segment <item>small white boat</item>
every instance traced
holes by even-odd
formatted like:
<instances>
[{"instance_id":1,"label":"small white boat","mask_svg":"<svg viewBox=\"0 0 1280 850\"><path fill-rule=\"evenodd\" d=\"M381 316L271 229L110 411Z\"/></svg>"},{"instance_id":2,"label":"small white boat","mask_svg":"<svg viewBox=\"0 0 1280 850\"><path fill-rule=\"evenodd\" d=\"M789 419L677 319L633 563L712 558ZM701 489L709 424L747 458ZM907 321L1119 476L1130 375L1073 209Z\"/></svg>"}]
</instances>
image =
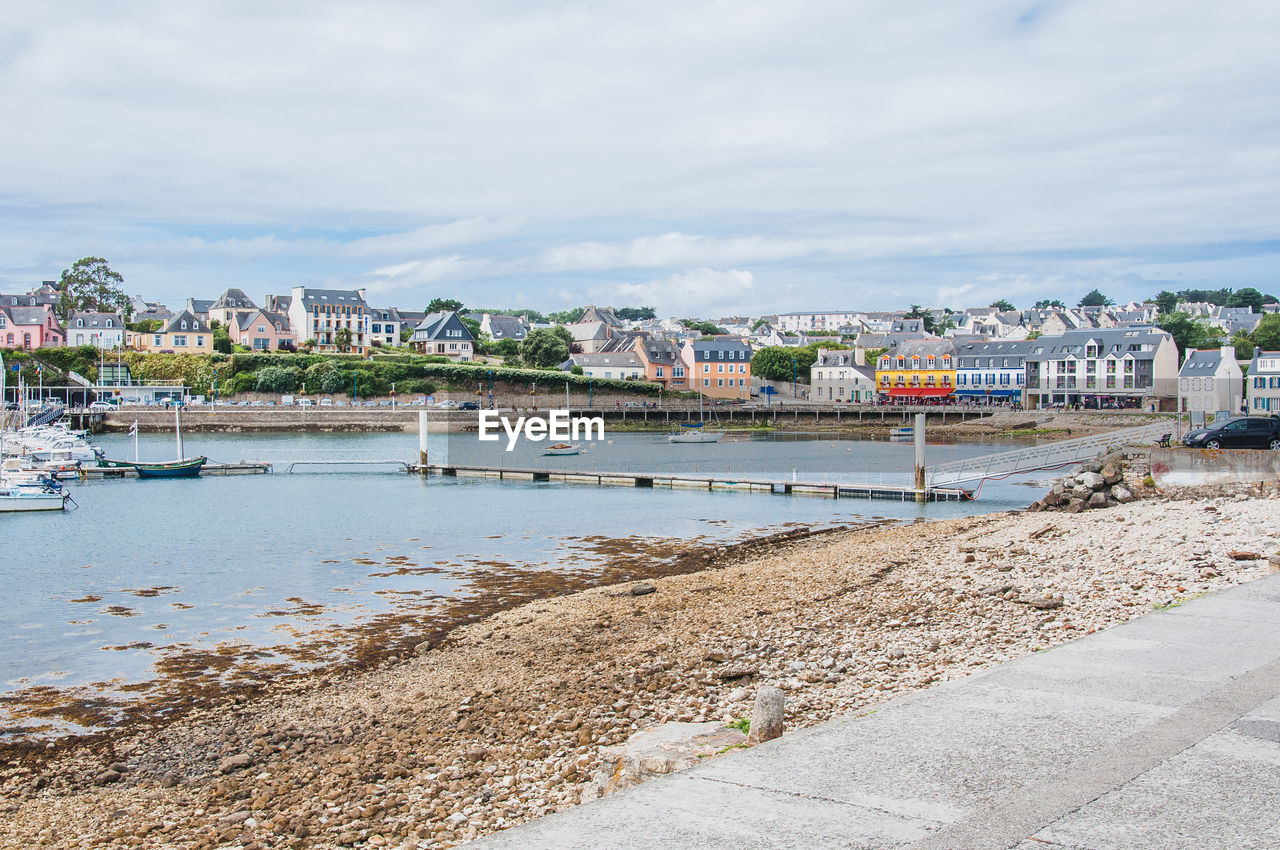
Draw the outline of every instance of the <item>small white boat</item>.
<instances>
[{"instance_id":1,"label":"small white boat","mask_svg":"<svg viewBox=\"0 0 1280 850\"><path fill-rule=\"evenodd\" d=\"M561 443L549 446L543 452L544 456L561 456L576 455L581 452L581 446Z\"/></svg>"},{"instance_id":2,"label":"small white boat","mask_svg":"<svg viewBox=\"0 0 1280 850\"><path fill-rule=\"evenodd\" d=\"M890 432L891 437L914 437L914 429L911 425L905 427L900 427L892 429Z\"/></svg>"},{"instance_id":3,"label":"small white boat","mask_svg":"<svg viewBox=\"0 0 1280 850\"><path fill-rule=\"evenodd\" d=\"M702 423L695 426L682 426L685 430L668 435L668 442L673 443L717 443L721 438L724 432L706 431L702 429Z\"/></svg>"},{"instance_id":4,"label":"small white boat","mask_svg":"<svg viewBox=\"0 0 1280 850\"><path fill-rule=\"evenodd\" d=\"M41 488L31 488L21 485L0 485L0 513L57 510L63 510L69 495L64 491L51 491Z\"/></svg>"}]
</instances>

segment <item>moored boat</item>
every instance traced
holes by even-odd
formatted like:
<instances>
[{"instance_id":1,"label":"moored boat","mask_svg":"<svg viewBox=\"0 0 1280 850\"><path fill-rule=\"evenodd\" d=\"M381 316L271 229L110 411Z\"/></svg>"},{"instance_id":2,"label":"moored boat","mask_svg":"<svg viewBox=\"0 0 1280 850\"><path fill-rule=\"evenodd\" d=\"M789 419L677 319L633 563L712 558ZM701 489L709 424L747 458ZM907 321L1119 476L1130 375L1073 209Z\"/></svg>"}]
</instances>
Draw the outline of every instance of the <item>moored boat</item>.
<instances>
[{"instance_id":1,"label":"moored boat","mask_svg":"<svg viewBox=\"0 0 1280 850\"><path fill-rule=\"evenodd\" d=\"M209 461L207 457L202 456L195 458L152 463L136 462L123 465L134 467L139 478L192 478L198 476L203 465Z\"/></svg>"},{"instance_id":2,"label":"moored boat","mask_svg":"<svg viewBox=\"0 0 1280 850\"><path fill-rule=\"evenodd\" d=\"M581 452L581 446L563 443L560 443L549 446L544 450L543 454L549 456L561 456L576 455Z\"/></svg>"}]
</instances>

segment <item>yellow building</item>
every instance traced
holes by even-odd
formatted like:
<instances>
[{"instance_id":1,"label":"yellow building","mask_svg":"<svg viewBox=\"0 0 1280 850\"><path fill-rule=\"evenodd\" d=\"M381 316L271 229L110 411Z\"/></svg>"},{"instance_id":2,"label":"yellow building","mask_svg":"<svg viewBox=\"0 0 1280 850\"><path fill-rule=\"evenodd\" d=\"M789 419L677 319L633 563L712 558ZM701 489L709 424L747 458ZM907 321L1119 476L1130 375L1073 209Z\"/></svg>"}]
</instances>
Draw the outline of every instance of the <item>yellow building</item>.
<instances>
[{"instance_id":1,"label":"yellow building","mask_svg":"<svg viewBox=\"0 0 1280 850\"><path fill-rule=\"evenodd\" d=\"M882 400L905 402L930 398L943 398L952 394L956 383L956 367L954 346L950 341L941 339L922 339L905 342L887 352L878 359L876 374L877 391Z\"/></svg>"},{"instance_id":2,"label":"yellow building","mask_svg":"<svg viewBox=\"0 0 1280 850\"><path fill-rule=\"evenodd\" d=\"M209 354L213 352L213 333L206 323L194 317L190 312L185 310L166 321L160 329L149 333L127 331L125 335L125 346L133 350L152 352Z\"/></svg>"}]
</instances>

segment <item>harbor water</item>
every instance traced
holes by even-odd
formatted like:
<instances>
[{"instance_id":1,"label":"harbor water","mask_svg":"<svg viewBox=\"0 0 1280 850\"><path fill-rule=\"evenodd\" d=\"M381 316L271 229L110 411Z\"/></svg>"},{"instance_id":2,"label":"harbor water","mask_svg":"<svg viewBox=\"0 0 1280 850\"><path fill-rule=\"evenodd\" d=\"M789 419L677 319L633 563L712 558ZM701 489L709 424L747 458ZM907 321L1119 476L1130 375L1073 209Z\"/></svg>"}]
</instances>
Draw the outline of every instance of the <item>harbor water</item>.
<instances>
[{"instance_id":1,"label":"harbor water","mask_svg":"<svg viewBox=\"0 0 1280 850\"><path fill-rule=\"evenodd\" d=\"M0 611L0 736L21 737L37 729L45 735L94 725L50 711L31 713L32 703L49 704L66 694L138 699L177 655L194 659L182 675L235 679L240 659L251 658L256 669L280 672L352 661L353 631L380 622L410 632L440 609L516 586L522 576L572 573L589 582L607 572L625 577L629 565L676 556L689 546L746 539L799 526L825 527L881 519L912 521L1024 507L1036 493L1017 481L988 485L979 501L919 504L692 490L660 490L409 475L389 464L381 467L306 467L310 472L149 481L115 479L69 482L78 508L61 513L1 516L0 574L10 598ZM615 433L576 457L507 456L510 465L723 474L728 471L818 481L877 476L910 480L911 445L814 435L730 435L716 445L668 445L662 433ZM185 435L185 452L222 463L287 453L351 450L406 462L417 461L416 434L307 434L286 435ZM1014 440L929 444L930 461L943 462L1016 447ZM173 459L173 436L146 434L138 442L142 460ZM133 459L133 438L113 434L95 439L109 458ZM474 435L432 435L430 452L457 457ZM212 664L215 653L236 663Z\"/></svg>"}]
</instances>

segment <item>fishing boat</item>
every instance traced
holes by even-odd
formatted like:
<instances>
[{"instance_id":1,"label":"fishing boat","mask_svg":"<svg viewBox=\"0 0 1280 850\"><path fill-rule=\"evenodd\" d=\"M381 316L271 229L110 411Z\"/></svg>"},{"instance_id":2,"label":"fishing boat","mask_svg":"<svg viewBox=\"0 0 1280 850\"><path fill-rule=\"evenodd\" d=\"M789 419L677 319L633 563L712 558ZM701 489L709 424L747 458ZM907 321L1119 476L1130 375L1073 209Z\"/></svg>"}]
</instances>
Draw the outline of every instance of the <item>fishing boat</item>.
<instances>
[{"instance_id":1,"label":"fishing boat","mask_svg":"<svg viewBox=\"0 0 1280 850\"><path fill-rule=\"evenodd\" d=\"M699 421L695 423L681 423L676 431L668 435L668 443L717 443L723 435L723 432L709 431L704 428L703 399L701 388L699 388Z\"/></svg>"},{"instance_id":2,"label":"fishing boat","mask_svg":"<svg viewBox=\"0 0 1280 850\"><path fill-rule=\"evenodd\" d=\"M576 455L581 452L581 445L576 445L563 443L559 443L547 447L543 452L544 456L563 456Z\"/></svg>"},{"instance_id":3,"label":"fishing boat","mask_svg":"<svg viewBox=\"0 0 1280 850\"><path fill-rule=\"evenodd\" d=\"M891 429L890 434L891 437L914 437L914 429L911 425L905 427L900 427Z\"/></svg>"},{"instance_id":4,"label":"fishing boat","mask_svg":"<svg viewBox=\"0 0 1280 850\"><path fill-rule=\"evenodd\" d=\"M138 457L137 422L131 430L134 437L135 460L131 462L101 459L98 465L113 468L132 467L140 479L179 478L191 478L198 477L202 467L209 461L204 455L189 459L184 457L180 420L180 406L174 407L178 459L172 461L150 462L141 462Z\"/></svg>"},{"instance_id":5,"label":"fishing boat","mask_svg":"<svg viewBox=\"0 0 1280 850\"><path fill-rule=\"evenodd\" d=\"M209 461L207 457L201 456L190 459L183 459L165 462L145 463L136 462L129 465L135 469L139 478L189 478L198 476L203 465Z\"/></svg>"}]
</instances>

